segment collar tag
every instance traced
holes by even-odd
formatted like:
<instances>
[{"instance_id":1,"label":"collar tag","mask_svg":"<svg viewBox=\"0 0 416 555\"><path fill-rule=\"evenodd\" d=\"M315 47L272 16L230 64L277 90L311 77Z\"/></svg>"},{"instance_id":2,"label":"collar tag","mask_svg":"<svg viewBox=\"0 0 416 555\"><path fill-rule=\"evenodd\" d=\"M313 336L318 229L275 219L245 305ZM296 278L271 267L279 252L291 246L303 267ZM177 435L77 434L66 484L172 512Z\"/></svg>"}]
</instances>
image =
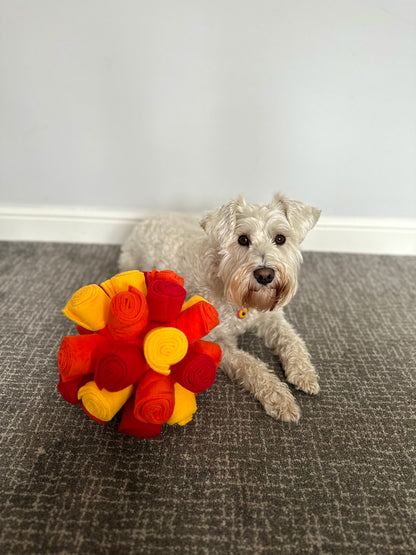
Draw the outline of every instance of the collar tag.
<instances>
[{"instance_id":1,"label":"collar tag","mask_svg":"<svg viewBox=\"0 0 416 555\"><path fill-rule=\"evenodd\" d=\"M248 308L244 306L244 307L237 312L237 316L239 319L243 319L247 316L248 312Z\"/></svg>"}]
</instances>

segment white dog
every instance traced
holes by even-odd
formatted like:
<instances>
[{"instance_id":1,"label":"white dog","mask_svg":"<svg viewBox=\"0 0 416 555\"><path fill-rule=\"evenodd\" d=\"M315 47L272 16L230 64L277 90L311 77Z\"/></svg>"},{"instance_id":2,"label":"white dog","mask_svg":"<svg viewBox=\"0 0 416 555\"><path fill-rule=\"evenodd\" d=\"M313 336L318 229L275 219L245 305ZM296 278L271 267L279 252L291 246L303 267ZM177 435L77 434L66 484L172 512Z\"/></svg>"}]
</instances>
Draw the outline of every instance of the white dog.
<instances>
[{"instance_id":1,"label":"white dog","mask_svg":"<svg viewBox=\"0 0 416 555\"><path fill-rule=\"evenodd\" d=\"M254 327L267 346L279 356L288 382L307 393L316 394L319 390L318 379L303 341L285 319L282 307L290 301L297 289L297 274L302 257L298 246L319 219L320 210L277 194L269 205L262 206L248 204L241 198L230 202L206 215L200 223L194 218L183 214L168 214L140 221L123 247L119 262L121 271L134 270L171 269L183 277L189 295L201 295L215 306L219 314L220 324L209 334L209 339L219 343L223 352L221 368L231 378L238 381L258 399L270 416L286 421L299 421L300 410L289 389L264 362L237 347L237 336Z\"/></svg>"}]
</instances>

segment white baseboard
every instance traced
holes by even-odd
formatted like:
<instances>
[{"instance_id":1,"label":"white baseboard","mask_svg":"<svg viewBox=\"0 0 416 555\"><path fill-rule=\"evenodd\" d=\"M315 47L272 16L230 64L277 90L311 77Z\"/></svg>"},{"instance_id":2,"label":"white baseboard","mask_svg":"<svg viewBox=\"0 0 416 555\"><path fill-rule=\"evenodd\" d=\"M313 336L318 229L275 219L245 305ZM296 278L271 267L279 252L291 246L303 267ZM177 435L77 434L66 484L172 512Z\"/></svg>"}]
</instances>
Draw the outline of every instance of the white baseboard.
<instances>
[{"instance_id":1,"label":"white baseboard","mask_svg":"<svg viewBox=\"0 0 416 555\"><path fill-rule=\"evenodd\" d=\"M37 241L77 243L121 244L126 238L137 220L145 214L139 212L113 211L95 208L44 206L0 206L0 240L13 241Z\"/></svg>"},{"instance_id":2,"label":"white baseboard","mask_svg":"<svg viewBox=\"0 0 416 555\"><path fill-rule=\"evenodd\" d=\"M322 217L314 229L305 240L302 246L302 250L311 250L325 252L344 252L370 254L409 255L416 255L416 220L412 219L356 218L328 218Z\"/></svg>"},{"instance_id":3,"label":"white baseboard","mask_svg":"<svg viewBox=\"0 0 416 555\"><path fill-rule=\"evenodd\" d=\"M16 206L0 206L0 241L37 241L112 244L121 244L127 237L134 224L145 213L122 211L110 211L101 209L33 206L28 207ZM311 250L325 252L347 252L373 254L416 255L416 220L383 219L327 218L322 217L315 228L306 239L302 246L304 251Z\"/></svg>"}]
</instances>

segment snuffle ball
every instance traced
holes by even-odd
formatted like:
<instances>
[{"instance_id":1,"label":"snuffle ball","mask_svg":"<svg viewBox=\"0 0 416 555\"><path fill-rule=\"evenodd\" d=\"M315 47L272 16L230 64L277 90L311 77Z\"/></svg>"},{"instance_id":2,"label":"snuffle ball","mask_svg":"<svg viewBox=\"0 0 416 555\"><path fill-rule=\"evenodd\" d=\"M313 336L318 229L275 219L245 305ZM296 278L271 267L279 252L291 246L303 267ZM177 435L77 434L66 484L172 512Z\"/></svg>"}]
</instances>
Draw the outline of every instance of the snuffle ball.
<instances>
[{"instance_id":1,"label":"snuffle ball","mask_svg":"<svg viewBox=\"0 0 416 555\"><path fill-rule=\"evenodd\" d=\"M222 351L218 344L202 339L219 323L217 310L202 297L195 296L187 301L183 278L169 270L153 272L132 271L121 273L102 283L84 286L71 297L63 312L76 326L79 335L64 336L58 354L59 381L57 388L64 399L74 405L79 404L88 416L99 423L106 424L122 411L118 429L122 433L141 438L153 438L161 435L162 425L187 424L197 410L196 395L209 388L214 382Z\"/></svg>"}]
</instances>

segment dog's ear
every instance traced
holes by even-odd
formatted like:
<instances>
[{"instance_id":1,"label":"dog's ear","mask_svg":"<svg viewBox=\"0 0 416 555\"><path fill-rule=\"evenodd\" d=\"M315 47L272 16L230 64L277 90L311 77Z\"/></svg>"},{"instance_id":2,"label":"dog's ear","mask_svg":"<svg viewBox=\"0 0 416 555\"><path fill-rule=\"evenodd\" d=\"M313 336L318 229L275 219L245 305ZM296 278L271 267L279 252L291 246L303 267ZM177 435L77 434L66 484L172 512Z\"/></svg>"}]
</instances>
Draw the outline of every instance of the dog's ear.
<instances>
[{"instance_id":1,"label":"dog's ear","mask_svg":"<svg viewBox=\"0 0 416 555\"><path fill-rule=\"evenodd\" d=\"M200 221L200 225L208 235L212 237L220 244L224 244L230 236L236 225L236 215L238 208L245 205L245 201L241 196L238 199L231 201L212 211L206 214L204 218Z\"/></svg>"},{"instance_id":2,"label":"dog's ear","mask_svg":"<svg viewBox=\"0 0 416 555\"><path fill-rule=\"evenodd\" d=\"M283 195L278 193L274 197L270 207L278 207L283 210L288 221L296 234L299 244L303 241L307 234L316 224L321 214L321 210L298 201L290 200Z\"/></svg>"}]
</instances>

